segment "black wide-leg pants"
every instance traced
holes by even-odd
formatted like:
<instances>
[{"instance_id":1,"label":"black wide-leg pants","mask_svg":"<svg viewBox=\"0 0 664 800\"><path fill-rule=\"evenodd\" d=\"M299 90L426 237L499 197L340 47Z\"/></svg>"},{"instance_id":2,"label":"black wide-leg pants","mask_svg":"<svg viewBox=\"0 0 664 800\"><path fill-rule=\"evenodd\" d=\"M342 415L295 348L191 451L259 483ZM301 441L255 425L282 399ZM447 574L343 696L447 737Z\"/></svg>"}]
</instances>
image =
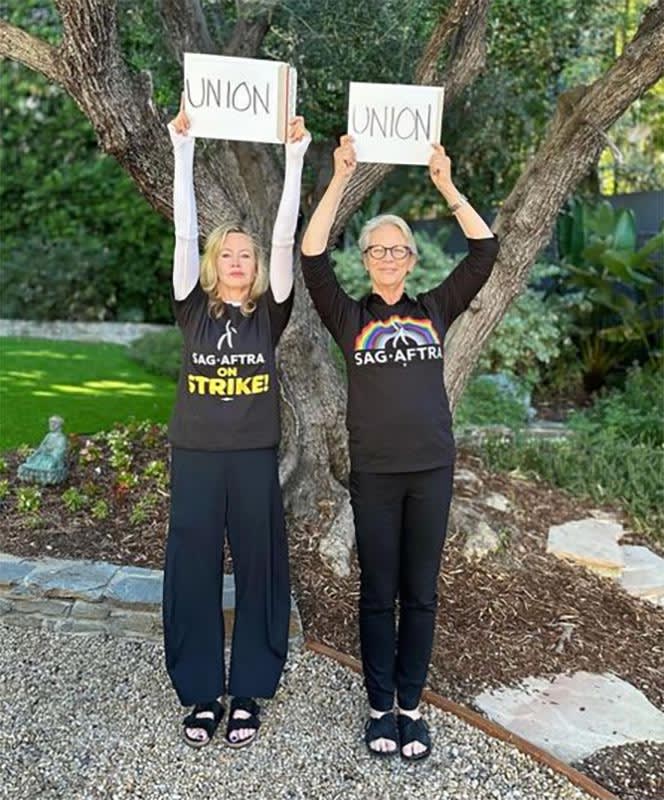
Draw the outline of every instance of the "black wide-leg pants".
<instances>
[{"instance_id":1,"label":"black wide-leg pants","mask_svg":"<svg viewBox=\"0 0 664 800\"><path fill-rule=\"evenodd\" d=\"M453 465L430 470L407 473L383 473L351 472L350 487L361 576L360 605L359 611L361 649L365 683L370 705L374 710L385 711L393 708L396 693L398 705L405 710L417 708L426 678L432 650L437 604L437 583L446 532L453 485ZM399 625L397 638L395 620L395 602L399 596Z\"/></svg>"},{"instance_id":2,"label":"black wide-leg pants","mask_svg":"<svg viewBox=\"0 0 664 800\"><path fill-rule=\"evenodd\" d=\"M208 702L226 693L226 670L224 658L223 577L223 541L227 531L235 575L236 601L228 693L234 696L273 697L287 656L290 609L290 593L287 544L276 448L236 451L202 451L173 448L171 463L171 508L164 577L163 615L167 671L183 706Z\"/></svg>"}]
</instances>

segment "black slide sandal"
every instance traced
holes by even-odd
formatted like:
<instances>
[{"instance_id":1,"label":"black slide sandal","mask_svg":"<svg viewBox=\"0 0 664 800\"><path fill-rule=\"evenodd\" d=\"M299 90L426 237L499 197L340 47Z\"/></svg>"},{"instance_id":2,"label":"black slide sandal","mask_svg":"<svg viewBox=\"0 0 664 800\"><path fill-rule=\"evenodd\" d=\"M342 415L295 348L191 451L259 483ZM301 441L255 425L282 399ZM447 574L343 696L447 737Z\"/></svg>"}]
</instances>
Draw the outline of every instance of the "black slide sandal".
<instances>
[{"instance_id":1,"label":"black slide sandal","mask_svg":"<svg viewBox=\"0 0 664 800\"><path fill-rule=\"evenodd\" d=\"M407 761L418 761L427 758L431 752L431 740L427 724L422 717L415 720L403 714L398 714L398 725L401 749L400 750L402 758ZM403 747L414 742L418 742L428 748L420 753L408 756L403 753Z\"/></svg>"},{"instance_id":2,"label":"black slide sandal","mask_svg":"<svg viewBox=\"0 0 664 800\"><path fill-rule=\"evenodd\" d=\"M231 702L225 737L225 743L230 747L234 749L239 749L253 743L257 737L257 733L261 723L258 715L260 712L260 707L252 698L235 697ZM231 733L241 729L254 729L254 734L244 739L233 741L229 738ZM233 715L236 710L241 710L246 712L251 716L244 718L235 718Z\"/></svg>"},{"instance_id":3,"label":"black slide sandal","mask_svg":"<svg viewBox=\"0 0 664 800\"><path fill-rule=\"evenodd\" d=\"M366 722L365 729L365 743L368 750L371 755L381 758L389 758L397 755L399 751L399 733L396 722L395 716L391 711L378 718L371 718ZM371 742L381 738L394 741L395 745L394 750L388 751L383 751L377 750L371 747Z\"/></svg>"},{"instance_id":4,"label":"black slide sandal","mask_svg":"<svg viewBox=\"0 0 664 800\"><path fill-rule=\"evenodd\" d=\"M184 718L183 723L184 728L183 733L183 738L188 745L194 748L200 748L209 744L224 714L224 708L220 702L216 700L209 703L195 705L191 713ZM187 728L203 730L207 734L207 739L203 740L194 739L187 735ZM213 712L213 718L201 718L196 715L204 712Z\"/></svg>"}]
</instances>

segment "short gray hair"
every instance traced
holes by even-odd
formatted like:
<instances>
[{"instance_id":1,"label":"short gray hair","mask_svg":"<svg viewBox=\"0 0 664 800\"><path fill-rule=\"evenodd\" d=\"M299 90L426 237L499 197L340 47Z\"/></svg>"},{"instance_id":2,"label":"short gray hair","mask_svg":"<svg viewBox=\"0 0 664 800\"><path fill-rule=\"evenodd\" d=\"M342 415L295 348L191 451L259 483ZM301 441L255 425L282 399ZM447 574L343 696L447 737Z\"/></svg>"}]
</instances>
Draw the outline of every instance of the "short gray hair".
<instances>
[{"instance_id":1,"label":"short gray hair","mask_svg":"<svg viewBox=\"0 0 664 800\"><path fill-rule=\"evenodd\" d=\"M358 242L360 250L363 253L369 245L370 234L376 229L385 225L392 225L398 228L407 240L409 246L416 257L418 254L417 245L412 231L410 227L401 217L390 214L383 214L375 217L366 222L361 230Z\"/></svg>"}]
</instances>

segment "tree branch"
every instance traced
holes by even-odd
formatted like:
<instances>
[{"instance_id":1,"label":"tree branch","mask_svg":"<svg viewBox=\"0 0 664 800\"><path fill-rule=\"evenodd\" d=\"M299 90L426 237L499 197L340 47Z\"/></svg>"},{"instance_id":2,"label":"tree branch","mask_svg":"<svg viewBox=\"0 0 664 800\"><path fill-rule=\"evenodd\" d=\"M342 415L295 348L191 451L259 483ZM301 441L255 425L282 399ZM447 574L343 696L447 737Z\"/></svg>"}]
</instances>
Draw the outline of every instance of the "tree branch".
<instances>
[{"instance_id":1,"label":"tree branch","mask_svg":"<svg viewBox=\"0 0 664 800\"><path fill-rule=\"evenodd\" d=\"M0 19L0 56L6 57L19 62L30 68L42 74L49 80L60 85L63 83L63 75L58 50L42 40L27 33L19 28Z\"/></svg>"},{"instance_id":2,"label":"tree branch","mask_svg":"<svg viewBox=\"0 0 664 800\"><path fill-rule=\"evenodd\" d=\"M456 38L445 74L445 106L453 104L460 94L475 78L484 65L486 53L485 41L488 12L491 0L454 0L453 4L441 17L430 37L415 70L415 82L421 84L431 84L439 81L437 66L442 49L456 30ZM360 164L343 197L331 234L332 239L336 238L347 222L363 201L385 178L394 169L393 165L377 164ZM471 47L468 54L461 49L464 44Z\"/></svg>"},{"instance_id":3,"label":"tree branch","mask_svg":"<svg viewBox=\"0 0 664 800\"><path fill-rule=\"evenodd\" d=\"M470 8L466 10L452 38L451 47L443 74L437 79L445 88L445 105L452 105L459 97L465 88L471 85L483 68L486 62L486 31L491 0L481 0L471 3Z\"/></svg>"},{"instance_id":4,"label":"tree branch","mask_svg":"<svg viewBox=\"0 0 664 800\"><path fill-rule=\"evenodd\" d=\"M467 378L485 342L525 283L530 267L549 238L553 225L563 203L599 157L607 142L606 131L627 109L640 96L664 75L664 1L660 0L647 11L634 38L614 65L590 87L579 87L560 96L557 110L544 141L501 208L494 226L501 239L501 252L492 276L474 304L475 313L463 315L447 341L446 385L453 406L460 397ZM463 358L454 358L456 351L463 352Z\"/></svg>"},{"instance_id":5,"label":"tree branch","mask_svg":"<svg viewBox=\"0 0 664 800\"><path fill-rule=\"evenodd\" d=\"M196 52L216 54L219 50L210 35L204 15L199 0L160 0L159 5L160 16L168 37L169 45L178 63L183 64L183 52Z\"/></svg>"},{"instance_id":6,"label":"tree branch","mask_svg":"<svg viewBox=\"0 0 664 800\"><path fill-rule=\"evenodd\" d=\"M415 69L415 82L423 84L436 84L440 82L437 65L440 59L443 49L454 32L461 27L471 28L484 20L485 25L490 0L456 0L453 4L439 20ZM481 28L480 33L483 38L484 28Z\"/></svg>"},{"instance_id":7,"label":"tree branch","mask_svg":"<svg viewBox=\"0 0 664 800\"><path fill-rule=\"evenodd\" d=\"M263 40L270 26L269 14L263 14L254 18L249 19L240 17L237 21L231 36L223 51L225 55L249 58L255 57L258 53Z\"/></svg>"}]
</instances>

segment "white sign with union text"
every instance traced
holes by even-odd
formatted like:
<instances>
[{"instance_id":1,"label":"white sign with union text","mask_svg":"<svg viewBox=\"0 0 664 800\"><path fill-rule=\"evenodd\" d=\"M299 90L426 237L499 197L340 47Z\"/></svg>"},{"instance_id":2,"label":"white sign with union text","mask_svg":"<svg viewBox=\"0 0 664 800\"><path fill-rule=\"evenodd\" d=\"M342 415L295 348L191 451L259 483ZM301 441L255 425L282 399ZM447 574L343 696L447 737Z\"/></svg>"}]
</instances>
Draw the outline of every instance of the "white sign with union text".
<instances>
[{"instance_id":1,"label":"white sign with union text","mask_svg":"<svg viewBox=\"0 0 664 800\"><path fill-rule=\"evenodd\" d=\"M184 87L185 109L190 121L190 134L197 137L259 142L283 143L286 138L288 120L295 114L296 88L296 70L285 63L261 59L251 59L195 53L184 53Z\"/></svg>"},{"instance_id":2,"label":"white sign with union text","mask_svg":"<svg viewBox=\"0 0 664 800\"><path fill-rule=\"evenodd\" d=\"M349 93L348 132L354 139L357 162L420 165L427 165L432 154L431 144L440 142L442 122L444 91L443 87L395 84L382 84L351 82Z\"/></svg>"}]
</instances>

